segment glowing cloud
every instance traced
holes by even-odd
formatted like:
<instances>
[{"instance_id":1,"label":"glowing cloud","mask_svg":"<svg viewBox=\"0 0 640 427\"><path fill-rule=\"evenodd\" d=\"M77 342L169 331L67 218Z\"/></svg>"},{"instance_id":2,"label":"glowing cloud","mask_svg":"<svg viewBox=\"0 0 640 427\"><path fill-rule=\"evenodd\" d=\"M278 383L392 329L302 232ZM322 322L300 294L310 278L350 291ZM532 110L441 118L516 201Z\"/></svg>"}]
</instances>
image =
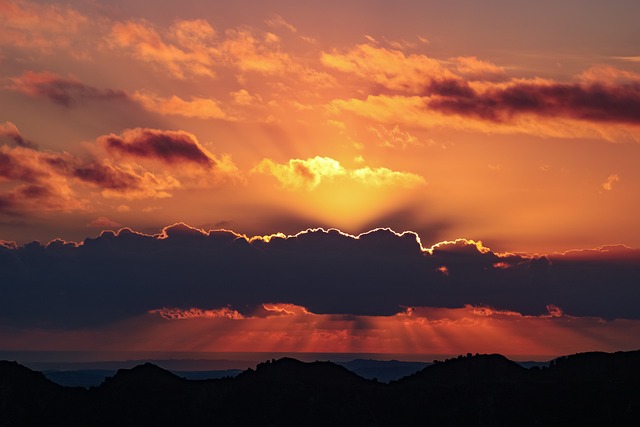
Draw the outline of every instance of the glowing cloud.
<instances>
[{"instance_id":1,"label":"glowing cloud","mask_svg":"<svg viewBox=\"0 0 640 427\"><path fill-rule=\"evenodd\" d=\"M140 103L146 110L163 115L173 115L203 119L230 119L223 110L219 102L213 99L207 98L199 98L195 97L190 100L185 100L175 95L168 98L164 98L156 95L142 92L136 92L130 97L134 100Z\"/></svg>"},{"instance_id":2,"label":"glowing cloud","mask_svg":"<svg viewBox=\"0 0 640 427\"><path fill-rule=\"evenodd\" d=\"M238 320L245 318L240 313L227 307L217 309L205 310L195 308L191 308L187 310L183 310L178 308L166 308L150 310L149 314L157 314L166 319L175 320L193 319L202 318L206 319L225 318Z\"/></svg>"},{"instance_id":3,"label":"glowing cloud","mask_svg":"<svg viewBox=\"0 0 640 427\"><path fill-rule=\"evenodd\" d=\"M454 74L442 66L441 62L423 55L406 55L401 51L372 46L368 44L360 44L350 51L343 53L335 51L331 53L324 52L321 57L322 63L327 67L344 72L350 73L358 77L372 81L389 89L402 92L417 93L422 93L432 79L454 77Z\"/></svg>"},{"instance_id":4,"label":"glowing cloud","mask_svg":"<svg viewBox=\"0 0 640 427\"><path fill-rule=\"evenodd\" d=\"M284 188L292 190L303 189L312 190L318 186L323 180L329 180L347 173L338 161L327 157L321 157L317 156L306 160L294 159L290 160L287 164L279 164L270 159L263 159L257 166L252 169L252 172L265 173L272 175L277 179Z\"/></svg>"},{"instance_id":5,"label":"glowing cloud","mask_svg":"<svg viewBox=\"0 0 640 427\"><path fill-rule=\"evenodd\" d=\"M619 175L615 174L611 174L607 179L602 185L602 188L607 191L609 191L613 190L614 184L620 181Z\"/></svg>"},{"instance_id":6,"label":"glowing cloud","mask_svg":"<svg viewBox=\"0 0 640 427\"><path fill-rule=\"evenodd\" d=\"M129 21L114 23L108 42L115 49L119 50L123 49L136 59L154 64L165 69L169 74L178 79L184 79L188 76L201 76L214 77L216 73L212 70L213 56L211 51L206 44L215 37L215 30L205 21L198 20L194 21L179 21L168 30L175 40L176 44L165 42L160 34L146 22Z\"/></svg>"},{"instance_id":7,"label":"glowing cloud","mask_svg":"<svg viewBox=\"0 0 640 427\"><path fill-rule=\"evenodd\" d=\"M70 7L66 6L50 4L40 4L24 1L0 0L0 11L3 17L0 23L0 45L15 46L47 52L57 48L66 47L73 41L79 31L88 23L88 19Z\"/></svg>"},{"instance_id":8,"label":"glowing cloud","mask_svg":"<svg viewBox=\"0 0 640 427\"><path fill-rule=\"evenodd\" d=\"M392 171L392 170L385 168L374 168L365 167L353 170L350 174L351 178L363 184L377 186L397 186L410 188L425 184L426 182L424 178L418 175L412 173Z\"/></svg>"},{"instance_id":9,"label":"glowing cloud","mask_svg":"<svg viewBox=\"0 0 640 427\"><path fill-rule=\"evenodd\" d=\"M345 177L361 184L375 186L392 186L413 187L424 184L425 180L421 176L410 173L393 171L386 168L376 168L364 167L352 170L345 169L337 160L326 157L317 157L304 160L294 158L286 164L279 164L269 159L262 160L251 172L266 173L274 176L284 188L292 190L302 189L313 190L323 182L330 181L339 177Z\"/></svg>"}]
</instances>

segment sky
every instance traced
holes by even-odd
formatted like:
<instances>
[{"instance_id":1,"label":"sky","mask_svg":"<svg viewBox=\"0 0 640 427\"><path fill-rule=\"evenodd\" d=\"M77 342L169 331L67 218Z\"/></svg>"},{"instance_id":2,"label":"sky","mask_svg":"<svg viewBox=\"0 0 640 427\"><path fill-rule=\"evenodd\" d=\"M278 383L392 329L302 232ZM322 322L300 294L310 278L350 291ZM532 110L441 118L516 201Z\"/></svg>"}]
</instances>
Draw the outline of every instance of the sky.
<instances>
[{"instance_id":1,"label":"sky","mask_svg":"<svg viewBox=\"0 0 640 427\"><path fill-rule=\"evenodd\" d=\"M349 1L304 2L298 1L53 1L0 0L0 303L1 350L307 351L435 354L477 352L552 355L594 350L640 349L640 229L636 213L640 203L640 88L640 4L627 1Z\"/></svg>"}]
</instances>

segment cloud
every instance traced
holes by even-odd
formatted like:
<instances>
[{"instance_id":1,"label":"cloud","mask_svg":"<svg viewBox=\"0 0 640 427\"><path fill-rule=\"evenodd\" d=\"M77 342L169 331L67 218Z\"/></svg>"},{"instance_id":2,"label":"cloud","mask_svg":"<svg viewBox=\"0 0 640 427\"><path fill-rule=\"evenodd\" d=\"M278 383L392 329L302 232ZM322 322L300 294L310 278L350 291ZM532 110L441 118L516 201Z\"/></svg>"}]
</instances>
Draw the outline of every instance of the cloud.
<instances>
[{"instance_id":1,"label":"cloud","mask_svg":"<svg viewBox=\"0 0 640 427\"><path fill-rule=\"evenodd\" d=\"M446 60L380 47L372 43L359 45L348 51L322 52L321 61L328 68L348 74L368 87L356 98L336 98L329 105L335 111L351 111L389 126L426 127L442 127L491 133L525 133L544 136L603 138L609 140L630 139L640 141L640 75L604 65L593 67L579 75L574 82L559 82L554 80L509 78L504 67L472 57L456 57Z\"/></svg>"},{"instance_id":2,"label":"cloud","mask_svg":"<svg viewBox=\"0 0 640 427\"><path fill-rule=\"evenodd\" d=\"M22 147L36 149L37 145L23 137L17 127L12 122L8 121L3 124L0 124L0 140L5 138L10 140L14 144Z\"/></svg>"},{"instance_id":3,"label":"cloud","mask_svg":"<svg viewBox=\"0 0 640 427\"><path fill-rule=\"evenodd\" d=\"M33 150L21 146L11 147L7 145L0 146L0 182L4 184L0 193L0 210L6 214L18 214L22 212L87 210L96 201L96 197L133 199L170 197L173 191L180 188L207 187L218 185L223 182L241 179L240 173L228 156L217 158L198 143L194 136L185 132L148 129L131 129L120 135L106 135L98 138L97 143L106 148L107 152L115 154L119 159L108 157L98 158L94 156L84 158L67 153L59 153ZM150 160L148 167L127 160L129 158ZM12 126L4 125L7 134L15 136ZM171 172L157 164L175 166Z\"/></svg>"},{"instance_id":4,"label":"cloud","mask_svg":"<svg viewBox=\"0 0 640 427\"><path fill-rule=\"evenodd\" d=\"M292 159L286 164L279 164L270 159L264 159L251 171L255 173L264 173L272 175L279 181L283 188L291 190L297 190L301 189L312 190L324 182L329 182L339 177L344 177L360 184L374 186L389 186L414 187L425 183L424 177L410 173L393 171L386 168L376 168L366 167L350 170L343 167L338 161L328 157L317 156L306 160L298 159Z\"/></svg>"},{"instance_id":5,"label":"cloud","mask_svg":"<svg viewBox=\"0 0 640 427\"><path fill-rule=\"evenodd\" d=\"M295 34L297 31L296 27L289 23L281 16L277 14L272 14L271 17L264 21L269 26L275 29L285 29Z\"/></svg>"},{"instance_id":6,"label":"cloud","mask_svg":"<svg viewBox=\"0 0 640 427\"><path fill-rule=\"evenodd\" d=\"M584 121L630 124L640 125L640 83L632 83L614 86L600 83L586 84L525 81L513 82L503 86L491 87L482 92L473 89L470 85L454 80L445 80L432 83L428 90L432 95L428 102L428 108L449 114L468 116L495 122L509 122L514 115L529 114L545 117L564 117Z\"/></svg>"},{"instance_id":7,"label":"cloud","mask_svg":"<svg viewBox=\"0 0 640 427\"><path fill-rule=\"evenodd\" d=\"M213 155L200 145L195 136L183 131L166 131L144 128L128 129L120 135L111 134L99 137L96 142L101 145L109 152L121 156L157 160L169 164L177 165L185 162L193 163L209 169L217 165L217 161Z\"/></svg>"},{"instance_id":8,"label":"cloud","mask_svg":"<svg viewBox=\"0 0 640 427\"><path fill-rule=\"evenodd\" d=\"M217 309L204 310L196 308L192 308L185 310L178 308L166 308L150 310L149 314L157 314L166 319L173 320L180 320L200 318L210 319L215 318L242 319L245 317L237 311L224 306L223 308Z\"/></svg>"},{"instance_id":9,"label":"cloud","mask_svg":"<svg viewBox=\"0 0 640 427\"><path fill-rule=\"evenodd\" d=\"M607 179L602 185L602 188L607 191L609 191L613 190L613 185L621 180L617 174L611 174Z\"/></svg>"},{"instance_id":10,"label":"cloud","mask_svg":"<svg viewBox=\"0 0 640 427\"><path fill-rule=\"evenodd\" d=\"M261 104L263 101L262 97L258 94L253 94L249 93L246 89L241 89L230 93L231 98L235 104L245 106L255 104Z\"/></svg>"},{"instance_id":11,"label":"cloud","mask_svg":"<svg viewBox=\"0 0 640 427\"><path fill-rule=\"evenodd\" d=\"M268 43L261 42L250 30L244 30L231 29L226 31L225 38L220 47L226 58L226 60L233 64L242 72L257 72L265 74L282 74L299 67L294 62L290 55L274 48Z\"/></svg>"},{"instance_id":12,"label":"cloud","mask_svg":"<svg viewBox=\"0 0 640 427\"><path fill-rule=\"evenodd\" d=\"M372 46L368 44L360 44L348 52L342 53L335 51L331 53L322 52L321 62L327 67L356 76L395 91L413 93L421 93L429 84L431 80L438 78L455 78L454 74L450 71L438 60L422 55L415 54L405 55L401 50L390 50L385 48Z\"/></svg>"},{"instance_id":13,"label":"cloud","mask_svg":"<svg viewBox=\"0 0 640 427\"><path fill-rule=\"evenodd\" d=\"M170 191L180 188L209 188L218 186L224 183L242 182L244 178L229 156L225 154L218 157L201 145L193 134L183 131L173 131L143 128L127 129L119 135L114 134L104 135L96 139L96 144L104 149L118 161L119 171L128 173L140 182L139 191L130 191L126 196L130 198L157 197L171 197ZM104 197L120 197L119 192L105 192ZM110 159L106 159L102 162L109 165L116 163ZM141 161L143 165L137 164L134 160Z\"/></svg>"},{"instance_id":14,"label":"cloud","mask_svg":"<svg viewBox=\"0 0 640 427\"><path fill-rule=\"evenodd\" d=\"M315 314L304 307L290 304L263 304L254 315L244 315L228 307L208 309L198 308L181 309L175 308L154 309L144 314L100 328L69 329L3 328L0 332L4 343L17 350L32 350L35 342L40 350L66 350L72 345L81 350L102 351L114 350L173 351L177 348L193 351L328 353L428 354L453 355L469 352L496 353L522 357L561 355L578 352L631 350L638 347L638 320L618 320L608 321L595 317L576 317L557 312L538 315L525 315L516 311L498 310L487 306L467 305L457 308L429 307L407 307L390 316L363 316L339 314ZM265 307L276 308L271 313Z\"/></svg>"},{"instance_id":15,"label":"cloud","mask_svg":"<svg viewBox=\"0 0 640 427\"><path fill-rule=\"evenodd\" d=\"M615 59L619 59L624 61L633 62L640 62L640 56L628 56L624 57L614 57Z\"/></svg>"},{"instance_id":16,"label":"cloud","mask_svg":"<svg viewBox=\"0 0 640 427\"><path fill-rule=\"evenodd\" d=\"M406 131L401 130L398 124L389 129L381 125L377 126L371 126L367 129L379 138L381 140L382 146L390 148L405 148L414 145L420 145L420 141L417 137Z\"/></svg>"},{"instance_id":17,"label":"cloud","mask_svg":"<svg viewBox=\"0 0 640 427\"><path fill-rule=\"evenodd\" d=\"M0 212L9 213L48 211L66 211L80 209L84 206L84 202L76 198L69 181L66 176L58 171L58 165L65 164L69 160L69 156L41 152L19 146L13 148L3 144L0 148L0 183L4 182L3 191L0 191ZM7 186L12 187L6 191Z\"/></svg>"},{"instance_id":18,"label":"cloud","mask_svg":"<svg viewBox=\"0 0 640 427\"><path fill-rule=\"evenodd\" d=\"M109 43L112 48L118 50L123 50L133 57L141 61L148 62L166 70L170 75L178 79L196 76L215 77L213 68L215 53L210 47L210 43L216 36L215 30L204 20L195 20L193 21L178 21L168 29L169 37L174 39L175 44L165 41L159 33L146 21L131 21L115 23L108 38Z\"/></svg>"},{"instance_id":19,"label":"cloud","mask_svg":"<svg viewBox=\"0 0 640 427\"><path fill-rule=\"evenodd\" d=\"M89 86L74 78L66 78L50 72L40 72L26 71L21 76L10 78L12 83L5 88L15 91L34 97L42 97L47 98L54 103L66 107L71 107L85 100L100 99L127 99L126 93L109 89L104 90Z\"/></svg>"},{"instance_id":20,"label":"cloud","mask_svg":"<svg viewBox=\"0 0 640 427\"><path fill-rule=\"evenodd\" d=\"M627 140L640 141L640 130L629 113L623 113L621 117L616 117L614 113L601 111L597 105L592 106L595 112L591 114L586 107L581 112L564 110L560 106L552 107L557 109L557 116L552 116L533 107L535 104L543 101L535 97L528 101L520 100L524 104L529 101L533 106L510 107L509 103L518 104L516 92L504 96L514 99L502 104L494 102L491 97L484 98L465 84L455 81L436 84L431 90L440 93L430 96L370 95L363 99L334 99L329 105L329 110L335 114L350 112L364 118L370 119L389 126L399 125L408 127L433 128L445 128L480 132L490 134L527 134L544 137L571 138L594 138L612 141ZM597 120L593 119L599 114L603 115Z\"/></svg>"},{"instance_id":21,"label":"cloud","mask_svg":"<svg viewBox=\"0 0 640 427\"><path fill-rule=\"evenodd\" d=\"M219 102L210 98L205 98L193 97L189 100L185 100L175 95L168 98L164 98L154 94L137 91L130 98L139 103L148 111L164 115L172 115L202 119L231 119L223 110Z\"/></svg>"},{"instance_id":22,"label":"cloud","mask_svg":"<svg viewBox=\"0 0 640 427\"><path fill-rule=\"evenodd\" d=\"M287 317L305 312L332 315L375 316L393 316L406 307L491 307L493 312L483 308L484 317L510 317L510 312L525 316L584 317L640 319L640 311L635 303L640 296L637 284L640 279L640 255L637 250L618 248L604 256L579 257L559 254L547 257L495 253L479 242L461 239L425 248L415 233L396 233L387 229L380 229L354 236L334 230L308 230L292 236L276 235L251 238L228 231L203 231L177 223L154 236L123 229L116 233L107 232L76 245L53 242L47 245L32 244L15 248L0 247L0 267L9 285L0 290L1 322L8 325L48 325L52 327L80 327L110 323L160 310L154 313L174 318L229 316L236 311L245 317ZM222 312L191 311L195 307L202 307L204 300L207 307L228 307ZM91 282L91 294L82 291ZM425 317L432 320L437 314L432 313Z\"/></svg>"},{"instance_id":23,"label":"cloud","mask_svg":"<svg viewBox=\"0 0 640 427\"><path fill-rule=\"evenodd\" d=\"M97 228L103 230L108 229L112 229L120 227L122 225L104 216L101 216L91 221L86 226L92 228Z\"/></svg>"},{"instance_id":24,"label":"cloud","mask_svg":"<svg viewBox=\"0 0 640 427\"><path fill-rule=\"evenodd\" d=\"M52 4L41 4L25 1L0 0L0 11L3 18L0 22L0 46L11 47L29 48L45 52L49 52L57 48L66 47L73 41L79 31L89 23L88 19L75 10L68 6Z\"/></svg>"},{"instance_id":25,"label":"cloud","mask_svg":"<svg viewBox=\"0 0 640 427\"><path fill-rule=\"evenodd\" d=\"M311 190L315 188L323 181L329 180L347 173L338 161L327 157L317 157L304 160L298 159L292 159L286 164L279 164L270 159L264 159L256 166L252 170L252 172L263 173L273 175L280 183L284 188L292 190L301 189L306 189Z\"/></svg>"},{"instance_id":26,"label":"cloud","mask_svg":"<svg viewBox=\"0 0 640 427\"><path fill-rule=\"evenodd\" d=\"M351 178L365 185L382 186L397 186L410 188L426 184L425 179L421 176L416 174L404 172L393 171L385 167L376 168L364 167L353 170L350 174Z\"/></svg>"},{"instance_id":27,"label":"cloud","mask_svg":"<svg viewBox=\"0 0 640 427\"><path fill-rule=\"evenodd\" d=\"M58 210L67 211L87 208L88 199L78 196L82 189L78 184L83 184L99 191L105 197L144 198L149 197L169 197L168 190L177 188L181 185L177 180L169 176L157 176L141 168L124 163L114 165L109 159L95 160L83 160L66 153L62 154L36 151L20 147L10 148L4 145L0 150L0 178L4 178L14 185L13 190L4 196L14 201L13 205L26 210Z\"/></svg>"},{"instance_id":28,"label":"cloud","mask_svg":"<svg viewBox=\"0 0 640 427\"><path fill-rule=\"evenodd\" d=\"M457 57L450 59L455 68L456 73L466 79L478 81L486 80L491 81L504 80L506 77L506 72L505 68L492 63L491 62L483 61L474 56L468 57Z\"/></svg>"}]
</instances>

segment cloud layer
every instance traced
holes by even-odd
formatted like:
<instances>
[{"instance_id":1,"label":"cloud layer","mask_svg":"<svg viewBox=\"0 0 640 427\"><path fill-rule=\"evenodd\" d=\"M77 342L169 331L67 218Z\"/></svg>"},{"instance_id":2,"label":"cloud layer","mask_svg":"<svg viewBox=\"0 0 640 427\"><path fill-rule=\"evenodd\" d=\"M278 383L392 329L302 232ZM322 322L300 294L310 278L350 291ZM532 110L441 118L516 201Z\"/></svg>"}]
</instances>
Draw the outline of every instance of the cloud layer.
<instances>
[{"instance_id":1,"label":"cloud layer","mask_svg":"<svg viewBox=\"0 0 640 427\"><path fill-rule=\"evenodd\" d=\"M251 316L261 307L273 313L275 309L262 304L278 302L304 307L312 313L386 316L405 311L409 307L461 307L468 305L533 315L561 315L640 319L640 311L635 303L640 295L636 285L640 276L639 251L620 247L537 257L495 253L478 242L459 240L424 248L414 233L397 234L387 229L379 229L357 236L350 236L335 230L311 230L289 237L277 235L250 239L227 231L203 231L179 224L166 228L160 235L144 235L124 228L117 233L105 232L99 237L76 244L57 240L45 245L34 243L19 247L4 244L0 249L0 270L4 278L0 305L2 322L8 325L74 327L108 324L155 310L168 318ZM188 311L194 307L212 312Z\"/></svg>"}]
</instances>

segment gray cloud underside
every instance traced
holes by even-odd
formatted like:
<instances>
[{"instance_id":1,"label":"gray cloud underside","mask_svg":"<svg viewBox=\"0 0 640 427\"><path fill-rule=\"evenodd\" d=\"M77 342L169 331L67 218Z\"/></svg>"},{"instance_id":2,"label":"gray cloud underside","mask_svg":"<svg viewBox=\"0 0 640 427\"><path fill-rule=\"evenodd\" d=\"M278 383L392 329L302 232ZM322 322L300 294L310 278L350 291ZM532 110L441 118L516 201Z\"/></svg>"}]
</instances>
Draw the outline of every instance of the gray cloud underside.
<instances>
[{"instance_id":1,"label":"gray cloud underside","mask_svg":"<svg viewBox=\"0 0 640 427\"><path fill-rule=\"evenodd\" d=\"M249 314L260 304L266 302L286 302L304 306L316 313L336 313L360 315L392 315L407 306L459 307L465 304L482 305L529 314L545 313L547 304L555 304L571 315L640 319L640 252L622 248L618 254L598 258L560 256L531 258L514 255L502 258L491 252L482 253L470 244L445 245L431 253L423 252L414 234L397 235L388 230L379 230L354 238L336 232L312 231L294 238L250 242L229 232L219 231L204 234L179 224L166 229L166 238L137 234L125 229L116 234L107 232L78 246L58 241L45 245L33 243L18 248L0 245L0 324L21 326L66 327L95 326L142 314L159 307L208 308L227 306ZM445 265L448 275L438 270Z\"/></svg>"}]
</instances>

